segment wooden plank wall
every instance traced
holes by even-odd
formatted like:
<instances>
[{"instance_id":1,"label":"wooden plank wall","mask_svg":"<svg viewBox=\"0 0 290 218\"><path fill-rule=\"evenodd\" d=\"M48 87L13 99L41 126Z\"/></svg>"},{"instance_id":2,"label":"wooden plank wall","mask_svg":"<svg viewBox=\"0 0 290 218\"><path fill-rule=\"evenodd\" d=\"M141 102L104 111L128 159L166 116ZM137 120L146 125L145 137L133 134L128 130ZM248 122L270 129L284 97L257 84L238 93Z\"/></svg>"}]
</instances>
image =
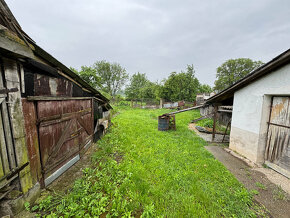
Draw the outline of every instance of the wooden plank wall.
<instances>
[{"instance_id":1,"label":"wooden plank wall","mask_svg":"<svg viewBox=\"0 0 290 218\"><path fill-rule=\"evenodd\" d=\"M268 137L267 142L266 148L265 159L282 167L290 172L290 97L286 97L273 97L272 104L271 113L269 121Z\"/></svg>"},{"instance_id":2,"label":"wooden plank wall","mask_svg":"<svg viewBox=\"0 0 290 218\"><path fill-rule=\"evenodd\" d=\"M4 77L5 75L6 88L10 89L12 88L16 88L20 91L8 93L8 98L9 100L8 105L8 109L11 121L12 127L12 135L14 142L14 147L16 155L16 161L18 166L21 166L29 161L27 148L26 143L24 127L24 118L22 108L21 96L22 84L23 79L20 78L21 74L22 66L17 64L16 61L4 58L3 57L4 69ZM32 187L32 181L30 171L30 167L29 165L22 170L21 170L19 174L20 178L21 188L24 194Z\"/></svg>"}]
</instances>

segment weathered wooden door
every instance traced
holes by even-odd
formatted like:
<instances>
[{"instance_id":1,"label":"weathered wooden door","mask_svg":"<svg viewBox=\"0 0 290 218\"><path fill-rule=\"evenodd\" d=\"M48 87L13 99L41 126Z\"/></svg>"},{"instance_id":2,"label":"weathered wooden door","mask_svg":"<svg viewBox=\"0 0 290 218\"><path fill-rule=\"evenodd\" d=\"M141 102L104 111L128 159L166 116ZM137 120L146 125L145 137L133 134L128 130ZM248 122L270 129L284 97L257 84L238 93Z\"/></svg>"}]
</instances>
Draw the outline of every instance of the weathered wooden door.
<instances>
[{"instance_id":1,"label":"weathered wooden door","mask_svg":"<svg viewBox=\"0 0 290 218\"><path fill-rule=\"evenodd\" d=\"M44 180L44 185L48 185L50 183L69 167L79 159L79 154L83 147L92 140L93 130L93 122L92 99L85 99L81 100L52 100L38 101L37 104L38 130L42 169Z\"/></svg>"},{"instance_id":2,"label":"weathered wooden door","mask_svg":"<svg viewBox=\"0 0 290 218\"><path fill-rule=\"evenodd\" d=\"M290 173L290 97L273 97L272 100L271 114L270 115L268 132L267 143L266 147L265 160L278 166Z\"/></svg>"},{"instance_id":3,"label":"weathered wooden door","mask_svg":"<svg viewBox=\"0 0 290 218\"><path fill-rule=\"evenodd\" d=\"M6 92L9 91L5 88L2 76L3 75L0 70L0 127L0 190L11 183L15 179L18 177L17 166L13 141L13 137L11 129L6 99L7 95ZM6 193L7 193L14 188L12 187L0 192L0 199L4 197ZM0 64L0 69L2 69L1 66Z\"/></svg>"}]
</instances>

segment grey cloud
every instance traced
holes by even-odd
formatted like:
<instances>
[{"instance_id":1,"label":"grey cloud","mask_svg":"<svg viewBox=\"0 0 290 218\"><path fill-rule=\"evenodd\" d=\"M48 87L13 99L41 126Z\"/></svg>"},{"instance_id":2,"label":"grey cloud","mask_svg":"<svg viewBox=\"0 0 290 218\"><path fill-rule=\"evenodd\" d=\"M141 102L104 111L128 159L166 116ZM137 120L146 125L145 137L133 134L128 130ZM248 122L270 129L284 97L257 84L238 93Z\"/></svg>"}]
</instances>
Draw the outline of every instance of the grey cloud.
<instances>
[{"instance_id":1,"label":"grey cloud","mask_svg":"<svg viewBox=\"0 0 290 218\"><path fill-rule=\"evenodd\" d=\"M290 2L285 0L259 0L255 1L245 0L194 1L186 0L182 1L172 0L121 0L33 0L7 0L7 3L25 31L42 47L68 66L72 66L78 68L82 65L90 65L96 60L104 60L119 62L131 74L138 72L146 73L151 80L160 80L168 76L170 72L184 70L187 64L193 64L196 70L196 74L202 83L213 85L215 78L216 68L226 60L232 58L247 57L257 60L267 61L290 47L289 37L290 33Z\"/></svg>"}]
</instances>

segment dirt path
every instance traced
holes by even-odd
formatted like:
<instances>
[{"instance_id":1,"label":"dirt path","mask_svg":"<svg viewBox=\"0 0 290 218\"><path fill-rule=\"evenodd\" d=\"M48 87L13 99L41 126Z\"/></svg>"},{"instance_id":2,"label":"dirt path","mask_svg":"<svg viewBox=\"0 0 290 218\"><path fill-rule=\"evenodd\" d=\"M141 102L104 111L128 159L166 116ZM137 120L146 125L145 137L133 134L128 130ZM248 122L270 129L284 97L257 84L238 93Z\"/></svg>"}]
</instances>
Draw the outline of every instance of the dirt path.
<instances>
[{"instance_id":1,"label":"dirt path","mask_svg":"<svg viewBox=\"0 0 290 218\"><path fill-rule=\"evenodd\" d=\"M206 146L206 149L212 153L215 157L217 159L224 164L224 165L240 182L244 184L249 191L253 190L257 190L254 199L266 207L269 212L273 217L282 218L290 218L290 199L289 194L283 191L281 187L271 182L264 173L262 173L260 168L253 168L249 166L243 161L227 152L224 148L217 146ZM286 189L290 183L290 181L285 177L281 176L275 176L280 178L280 182L284 184Z\"/></svg>"}]
</instances>

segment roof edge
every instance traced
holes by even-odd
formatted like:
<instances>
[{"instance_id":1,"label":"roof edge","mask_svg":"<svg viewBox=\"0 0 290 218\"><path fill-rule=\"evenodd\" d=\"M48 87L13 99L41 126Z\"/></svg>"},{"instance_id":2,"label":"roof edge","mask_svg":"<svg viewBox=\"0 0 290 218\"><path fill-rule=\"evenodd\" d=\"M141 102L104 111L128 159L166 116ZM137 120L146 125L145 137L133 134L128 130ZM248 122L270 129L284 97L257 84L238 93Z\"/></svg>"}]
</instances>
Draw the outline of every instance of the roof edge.
<instances>
[{"instance_id":1,"label":"roof edge","mask_svg":"<svg viewBox=\"0 0 290 218\"><path fill-rule=\"evenodd\" d=\"M281 67L289 62L290 62L290 49L289 49L274 58L270 61L261 66L250 73L232 85L227 88L223 90L219 93L207 99L206 103L213 103L217 102L221 100L223 96L227 95L232 96L234 95L234 92L244 87L250 83L271 72Z\"/></svg>"},{"instance_id":2,"label":"roof edge","mask_svg":"<svg viewBox=\"0 0 290 218\"><path fill-rule=\"evenodd\" d=\"M98 91L90 85L85 81L78 75L71 70L55 58L39 46L36 44L34 44L35 48L35 49L34 53L50 63L56 67L57 67L60 69L67 75L86 88L97 96L101 98L103 100L107 102L109 102L109 100Z\"/></svg>"}]
</instances>

